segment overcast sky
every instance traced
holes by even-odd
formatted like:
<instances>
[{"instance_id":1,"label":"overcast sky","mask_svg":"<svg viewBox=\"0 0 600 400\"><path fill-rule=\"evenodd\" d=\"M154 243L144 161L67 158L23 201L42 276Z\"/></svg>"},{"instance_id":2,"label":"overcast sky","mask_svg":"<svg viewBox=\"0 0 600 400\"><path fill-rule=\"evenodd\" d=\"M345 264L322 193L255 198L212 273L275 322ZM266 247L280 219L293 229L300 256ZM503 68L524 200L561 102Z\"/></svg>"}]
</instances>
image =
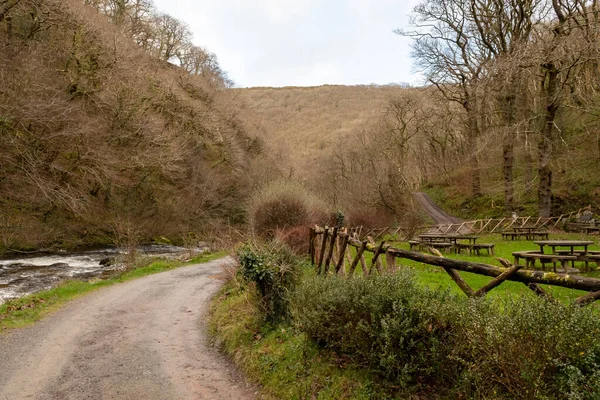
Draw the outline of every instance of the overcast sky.
<instances>
[{"instance_id":1,"label":"overcast sky","mask_svg":"<svg viewBox=\"0 0 600 400\"><path fill-rule=\"evenodd\" d=\"M420 84L422 80L413 70L410 55L410 39L393 34L393 29L407 27L410 11L421 0L194 0L153 0L158 9L186 22L194 33L194 43L206 47L217 55L222 67L239 87L266 86L313 86L325 84L381 84L405 82L415 85Z\"/></svg>"}]
</instances>

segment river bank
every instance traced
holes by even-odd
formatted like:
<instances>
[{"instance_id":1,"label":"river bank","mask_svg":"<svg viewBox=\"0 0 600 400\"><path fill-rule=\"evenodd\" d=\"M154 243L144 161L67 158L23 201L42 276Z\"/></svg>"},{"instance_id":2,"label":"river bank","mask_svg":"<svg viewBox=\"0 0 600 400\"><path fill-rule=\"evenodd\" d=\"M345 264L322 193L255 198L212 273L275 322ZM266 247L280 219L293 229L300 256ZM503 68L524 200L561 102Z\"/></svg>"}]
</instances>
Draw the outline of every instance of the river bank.
<instances>
[{"instance_id":1,"label":"river bank","mask_svg":"<svg viewBox=\"0 0 600 400\"><path fill-rule=\"evenodd\" d=\"M205 263L225 257L226 252L219 252L213 253L207 252L194 257L186 262L174 260L153 260L140 267L108 279L78 280L71 280L58 284L51 289L45 290L0 304L0 331L11 328L16 328L28 325L40 319L49 313L57 309L70 300L100 288L142 277L148 275L159 273L187 265Z\"/></svg>"},{"instance_id":2,"label":"river bank","mask_svg":"<svg viewBox=\"0 0 600 400\"><path fill-rule=\"evenodd\" d=\"M17 256L0 258L0 305L10 299L18 298L51 288L64 281L71 280L87 280L97 278L107 278L124 269L128 258L137 257L153 257L169 259L188 259L207 250L207 246L203 244L193 248L187 248L164 244L150 244L136 247L133 251L135 255L130 250L113 247L90 249L70 252L66 251L54 252L39 252L24 254Z\"/></svg>"}]
</instances>

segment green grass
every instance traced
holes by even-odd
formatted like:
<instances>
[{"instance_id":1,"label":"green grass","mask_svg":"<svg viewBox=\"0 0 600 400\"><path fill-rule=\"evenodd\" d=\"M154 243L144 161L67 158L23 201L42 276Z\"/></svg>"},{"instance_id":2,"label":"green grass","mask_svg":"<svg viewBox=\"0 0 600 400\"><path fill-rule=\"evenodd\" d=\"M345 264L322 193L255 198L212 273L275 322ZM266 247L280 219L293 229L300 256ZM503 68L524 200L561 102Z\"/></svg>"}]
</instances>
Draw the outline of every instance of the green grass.
<instances>
[{"instance_id":1,"label":"green grass","mask_svg":"<svg viewBox=\"0 0 600 400\"><path fill-rule=\"evenodd\" d=\"M284 324L273 327L263 325L263 315L252 292L233 281L225 285L219 296L215 297L211 305L210 328L212 335L219 340L224 351L231 356L251 380L260 383L264 398L281 399L344 399L357 400L379 398L386 398L382 389L363 369L348 364L344 358L332 352L320 349L303 334Z\"/></svg>"},{"instance_id":2,"label":"green grass","mask_svg":"<svg viewBox=\"0 0 600 400\"><path fill-rule=\"evenodd\" d=\"M503 258L513 262L512 253L517 251L532 250L539 250L539 246L531 241L519 241L503 240L500 234L484 235L478 239L478 243L495 243L495 256L471 256L464 254L459 255L443 253L444 257L461 260L484 263L489 265L502 266L496 258ZM404 259L397 259L398 266L413 269L419 283L434 289L442 289L450 288L453 292L462 293L459 287L455 284L444 270L438 267L426 265L415 261ZM527 296L536 296L523 283L507 281L491 291L487 297L494 298L510 295ZM572 301L587 292L548 285L541 285L546 290L561 301L567 302ZM458 272L461 276L475 291L488 283L492 278L486 276L465 272ZM598 238L580 234L566 233L550 234L550 240L566 239L573 240L592 240L596 243L588 248L591 250L599 250ZM391 246L406 250L410 249L408 243L390 241ZM600 278L600 271L583 272L582 275L595 278ZM365 258L369 268L371 264L373 253L365 252ZM362 275L360 263L355 272L358 277ZM356 250L351 247L352 256L356 255ZM485 249L481 254L486 254ZM385 264L385 256L382 260ZM594 264L590 264L591 269Z\"/></svg>"},{"instance_id":3,"label":"green grass","mask_svg":"<svg viewBox=\"0 0 600 400\"><path fill-rule=\"evenodd\" d=\"M218 338L225 352L231 356L253 381L260 383L267 398L306 399L353 399L394 398L397 388L388 386L380 378L370 375L367 369L352 364L341 356L327 349L321 348L303 333L285 324L274 326L264 324L263 314L253 292L235 280L226 285L219 296L214 299L211 307L210 328L214 337ZM496 258L500 257L513 261L512 252L538 248L532 241L503 241L500 234L480 237L479 243L496 243L496 256L476 256L443 254L447 257L500 266ZM422 264L409 260L398 260L399 267L413 270L419 284L435 289L450 290L463 295L457 286L441 268ZM490 292L488 299L499 299L509 296L536 296L524 284L516 282L506 282ZM585 292L544 285L545 289L562 302L571 301ZM464 272L459 272L474 290L490 282L490 277ZM553 234L550 239L585 239L581 235L567 234ZM303 278L315 276L315 269L311 267L303 269ZM372 253L364 253L368 267L372 261ZM391 243L396 247L408 249L408 243ZM600 272L588 272L585 276L600 277ZM359 263L355 274L361 277L362 271ZM598 239L592 248L598 249ZM353 257L356 250L352 249Z\"/></svg>"},{"instance_id":4,"label":"green grass","mask_svg":"<svg viewBox=\"0 0 600 400\"><path fill-rule=\"evenodd\" d=\"M209 254L200 255L187 262L168 260L156 260L147 265L127 272L111 279L86 281L67 281L52 289L34 294L18 299L12 300L0 305L0 331L8 329L24 327L37 321L52 312L57 310L69 301L83 295L107 286L166 271L186 265L209 262L225 256L226 252L218 252Z\"/></svg>"}]
</instances>

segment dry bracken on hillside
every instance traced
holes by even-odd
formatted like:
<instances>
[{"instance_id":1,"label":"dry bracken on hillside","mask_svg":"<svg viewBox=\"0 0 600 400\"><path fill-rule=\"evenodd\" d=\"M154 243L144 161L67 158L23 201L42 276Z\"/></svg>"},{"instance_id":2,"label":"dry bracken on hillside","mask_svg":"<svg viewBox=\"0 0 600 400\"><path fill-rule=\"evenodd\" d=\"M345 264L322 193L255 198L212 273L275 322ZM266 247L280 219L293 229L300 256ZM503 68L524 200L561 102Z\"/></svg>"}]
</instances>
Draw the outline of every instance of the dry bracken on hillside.
<instances>
[{"instance_id":1,"label":"dry bracken on hillside","mask_svg":"<svg viewBox=\"0 0 600 400\"><path fill-rule=\"evenodd\" d=\"M322 162L333 154L340 141L351 136L357 129L374 120L382 114L387 103L392 98L403 95L412 90L394 86L348 86L327 85L318 87L298 87L233 89L240 100L240 115L248 123L256 126L260 136L277 158L288 174L297 175L304 179L311 179Z\"/></svg>"},{"instance_id":2,"label":"dry bracken on hillside","mask_svg":"<svg viewBox=\"0 0 600 400\"><path fill-rule=\"evenodd\" d=\"M207 78L192 74L145 53L125 33L92 8L74 0L22 0L13 2L0 19L0 208L1 249L28 248L51 244L86 244L106 241L125 225L134 227L139 238L148 239L160 235L176 237L209 228L214 221L239 222L243 217L239 199L245 197L246 185L244 172L259 144L249 137L230 104L229 95Z\"/></svg>"}]
</instances>

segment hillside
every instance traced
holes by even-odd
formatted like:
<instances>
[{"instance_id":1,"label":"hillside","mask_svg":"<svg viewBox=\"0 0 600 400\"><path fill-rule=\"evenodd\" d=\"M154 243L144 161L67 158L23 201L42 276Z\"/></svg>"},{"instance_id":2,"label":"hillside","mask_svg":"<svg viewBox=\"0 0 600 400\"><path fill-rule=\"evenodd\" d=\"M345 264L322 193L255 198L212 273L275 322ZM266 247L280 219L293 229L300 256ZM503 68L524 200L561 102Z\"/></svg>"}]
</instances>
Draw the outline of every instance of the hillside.
<instances>
[{"instance_id":1,"label":"hillside","mask_svg":"<svg viewBox=\"0 0 600 400\"><path fill-rule=\"evenodd\" d=\"M191 232L200 233L221 221L236 223L244 220L240 200L246 195L247 179L244 173L259 147L237 118L228 93L206 77L191 74L143 51L125 32L95 10L79 1L22 0L14 3L0 19L0 220L1 238L0 249L24 249L52 245L79 245L104 243L116 240L148 240L162 235L179 241Z\"/></svg>"},{"instance_id":2,"label":"hillside","mask_svg":"<svg viewBox=\"0 0 600 400\"><path fill-rule=\"evenodd\" d=\"M341 140L348 138L358 130L379 117L390 99L410 93L414 89L408 89L397 86L350 86L326 85L318 87L301 87L233 89L240 102L240 114L244 121L255 128L258 136L263 140L288 175L298 176L302 179L312 179L326 158L332 157Z\"/></svg>"},{"instance_id":3,"label":"hillside","mask_svg":"<svg viewBox=\"0 0 600 400\"><path fill-rule=\"evenodd\" d=\"M514 209L519 214L533 215L537 214L538 156L538 136L535 125L540 119L520 121L509 129L494 125L497 112L492 108L482 111L481 133L473 143L465 130L465 112L459 105L448 101L434 88L408 88L381 86L323 86L302 88L295 87L234 89L244 121L255 130L275 159L272 164L280 168L282 177L301 180L336 208L362 214L379 210L385 213L379 219L379 225L400 218L413 206L410 192L424 189L445 209L463 218L511 215L504 206L503 157L502 144L506 135L514 135L513 187ZM599 151L595 119L566 107L556 118L556 124L562 133L554 142L552 154L553 182L553 214L557 215L597 203ZM474 196L472 192L473 157L477 160L477 170L480 177L481 192Z\"/></svg>"}]
</instances>

